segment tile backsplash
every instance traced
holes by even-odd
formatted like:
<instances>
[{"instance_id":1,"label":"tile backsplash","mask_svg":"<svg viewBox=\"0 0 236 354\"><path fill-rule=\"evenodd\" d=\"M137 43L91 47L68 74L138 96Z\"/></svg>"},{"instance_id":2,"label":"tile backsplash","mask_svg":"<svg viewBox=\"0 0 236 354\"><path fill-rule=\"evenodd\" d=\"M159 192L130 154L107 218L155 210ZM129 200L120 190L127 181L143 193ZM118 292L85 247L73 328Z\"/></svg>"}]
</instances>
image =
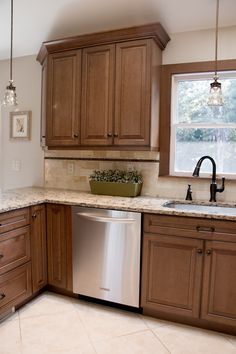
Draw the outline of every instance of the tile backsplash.
<instances>
[{"instance_id":1,"label":"tile backsplash","mask_svg":"<svg viewBox=\"0 0 236 354\"><path fill-rule=\"evenodd\" d=\"M159 153L146 151L114 151L66 150L51 151L45 151L45 187L60 188L82 191L89 191L89 175L96 169L137 169L143 176L144 181L141 195L161 197L171 199L185 199L188 184L192 184L193 195L193 199L199 201L209 201L210 179L169 177L159 177ZM226 202L236 203L236 181L226 181L224 193L217 193L217 201Z\"/></svg>"}]
</instances>

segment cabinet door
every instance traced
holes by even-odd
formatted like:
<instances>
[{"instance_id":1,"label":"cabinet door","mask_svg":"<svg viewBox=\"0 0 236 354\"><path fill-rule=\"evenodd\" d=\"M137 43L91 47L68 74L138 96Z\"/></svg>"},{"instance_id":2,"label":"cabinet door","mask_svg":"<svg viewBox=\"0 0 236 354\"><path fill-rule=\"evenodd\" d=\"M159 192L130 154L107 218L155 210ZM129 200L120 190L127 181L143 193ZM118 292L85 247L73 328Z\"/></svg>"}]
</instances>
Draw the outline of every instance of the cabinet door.
<instances>
[{"instance_id":1,"label":"cabinet door","mask_svg":"<svg viewBox=\"0 0 236 354\"><path fill-rule=\"evenodd\" d=\"M205 319L219 323L236 326L236 243L211 241L207 241L206 244L206 251L204 267L203 288L203 293L201 317Z\"/></svg>"},{"instance_id":2,"label":"cabinet door","mask_svg":"<svg viewBox=\"0 0 236 354\"><path fill-rule=\"evenodd\" d=\"M49 57L48 67L47 84L48 93L47 98L47 117L46 144L49 146L65 146L78 145L80 141L79 136L80 98L81 57L80 51L70 51L70 52L54 54Z\"/></svg>"},{"instance_id":3,"label":"cabinet door","mask_svg":"<svg viewBox=\"0 0 236 354\"><path fill-rule=\"evenodd\" d=\"M32 284L33 292L36 292L42 288L47 284L47 249L46 232L45 205L39 205L31 207L31 248L32 270Z\"/></svg>"},{"instance_id":4,"label":"cabinet door","mask_svg":"<svg viewBox=\"0 0 236 354\"><path fill-rule=\"evenodd\" d=\"M117 44L116 47L116 71L115 102L115 138L114 143L117 145L135 145L148 146L150 142L150 96L151 98L150 81L151 45L150 40L138 40Z\"/></svg>"},{"instance_id":5,"label":"cabinet door","mask_svg":"<svg viewBox=\"0 0 236 354\"><path fill-rule=\"evenodd\" d=\"M31 296L32 292L31 283L31 263L29 262L16 268L0 276L0 317L9 311L12 307L17 305L24 301Z\"/></svg>"},{"instance_id":6,"label":"cabinet door","mask_svg":"<svg viewBox=\"0 0 236 354\"><path fill-rule=\"evenodd\" d=\"M48 284L61 288L69 290L72 290L72 254L71 217L71 208L67 206L55 204L47 204L47 230L48 252Z\"/></svg>"},{"instance_id":7,"label":"cabinet door","mask_svg":"<svg viewBox=\"0 0 236 354\"><path fill-rule=\"evenodd\" d=\"M114 83L114 57L115 49L114 45L106 45L102 46L97 46L86 49L83 50L82 63L82 94L81 145L109 145L113 142L112 133L113 107Z\"/></svg>"},{"instance_id":8,"label":"cabinet door","mask_svg":"<svg viewBox=\"0 0 236 354\"><path fill-rule=\"evenodd\" d=\"M142 304L143 308L148 310L150 314L152 310L159 312L179 315L198 318L199 317L200 305L200 296L203 256L203 241L201 240L153 234L144 234L143 255L142 286Z\"/></svg>"}]
</instances>

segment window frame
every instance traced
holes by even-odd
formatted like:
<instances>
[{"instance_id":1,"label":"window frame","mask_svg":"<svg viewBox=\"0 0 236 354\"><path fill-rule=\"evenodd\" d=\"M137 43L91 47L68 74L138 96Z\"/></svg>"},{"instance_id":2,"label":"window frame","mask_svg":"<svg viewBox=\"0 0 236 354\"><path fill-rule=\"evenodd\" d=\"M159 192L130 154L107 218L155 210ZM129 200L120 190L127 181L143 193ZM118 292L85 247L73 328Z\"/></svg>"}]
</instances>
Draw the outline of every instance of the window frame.
<instances>
[{"instance_id":1,"label":"window frame","mask_svg":"<svg viewBox=\"0 0 236 354\"><path fill-rule=\"evenodd\" d=\"M165 176L182 177L179 175L171 175L170 166L170 153L171 125L172 87L172 75L183 74L209 73L214 72L214 61L208 61L206 62L202 62L186 63L176 64L162 65L161 70L161 78L160 111L160 161L159 176ZM229 60L222 60L218 61L218 71L236 71L236 59L231 59ZM191 178L191 176L187 175L183 175L183 177Z\"/></svg>"}]
</instances>

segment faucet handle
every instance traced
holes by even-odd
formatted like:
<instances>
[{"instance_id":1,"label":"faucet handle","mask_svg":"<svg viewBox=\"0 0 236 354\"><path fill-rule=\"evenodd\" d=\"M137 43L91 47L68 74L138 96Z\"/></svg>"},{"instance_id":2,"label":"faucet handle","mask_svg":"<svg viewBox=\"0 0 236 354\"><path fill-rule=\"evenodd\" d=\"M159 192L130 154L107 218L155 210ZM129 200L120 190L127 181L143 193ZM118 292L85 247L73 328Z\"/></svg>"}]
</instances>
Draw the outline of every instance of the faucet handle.
<instances>
[{"instance_id":1,"label":"faucet handle","mask_svg":"<svg viewBox=\"0 0 236 354\"><path fill-rule=\"evenodd\" d=\"M222 177L222 184L220 188L217 188L216 192L222 193L224 191L225 187L225 177Z\"/></svg>"}]
</instances>

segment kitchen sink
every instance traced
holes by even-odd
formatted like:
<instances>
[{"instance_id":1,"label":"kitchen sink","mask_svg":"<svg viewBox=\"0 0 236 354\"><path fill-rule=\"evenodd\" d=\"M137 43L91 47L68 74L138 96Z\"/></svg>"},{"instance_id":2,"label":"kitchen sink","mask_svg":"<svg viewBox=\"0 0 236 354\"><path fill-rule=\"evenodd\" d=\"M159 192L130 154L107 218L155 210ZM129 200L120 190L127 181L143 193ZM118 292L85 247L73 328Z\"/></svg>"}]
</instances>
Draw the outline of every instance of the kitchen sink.
<instances>
[{"instance_id":1,"label":"kitchen sink","mask_svg":"<svg viewBox=\"0 0 236 354\"><path fill-rule=\"evenodd\" d=\"M172 208L176 210L189 211L197 211L205 213L210 213L228 215L236 215L236 206L222 205L218 205L212 204L214 205L209 204L191 203L178 202L172 201L173 202L168 202L163 205L164 207L168 208Z\"/></svg>"}]
</instances>

